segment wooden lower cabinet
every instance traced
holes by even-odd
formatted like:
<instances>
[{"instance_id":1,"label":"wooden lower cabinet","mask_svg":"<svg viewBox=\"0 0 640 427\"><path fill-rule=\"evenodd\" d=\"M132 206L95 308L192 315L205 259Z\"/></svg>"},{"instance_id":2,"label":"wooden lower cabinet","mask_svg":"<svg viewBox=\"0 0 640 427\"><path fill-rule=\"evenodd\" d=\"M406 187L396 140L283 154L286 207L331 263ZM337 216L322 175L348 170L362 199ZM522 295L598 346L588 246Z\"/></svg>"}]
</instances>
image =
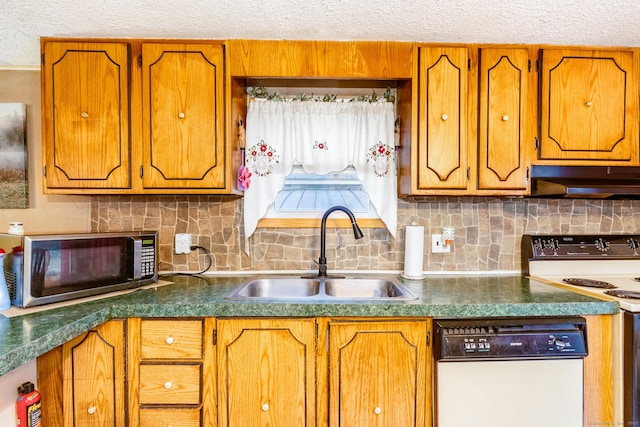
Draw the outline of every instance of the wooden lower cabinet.
<instances>
[{"instance_id":1,"label":"wooden lower cabinet","mask_svg":"<svg viewBox=\"0 0 640 427\"><path fill-rule=\"evenodd\" d=\"M129 426L181 427L216 426L216 407L215 368L216 364L215 347L215 318L146 319L132 318L129 322L128 334Z\"/></svg>"},{"instance_id":2,"label":"wooden lower cabinet","mask_svg":"<svg viewBox=\"0 0 640 427\"><path fill-rule=\"evenodd\" d=\"M141 427L159 427L163 426L180 427L190 427L205 426L205 424L201 424L200 410L196 409L190 409L176 408L174 409L140 409L140 418L138 426ZM214 424L210 426L216 426Z\"/></svg>"},{"instance_id":3,"label":"wooden lower cabinet","mask_svg":"<svg viewBox=\"0 0 640 427\"><path fill-rule=\"evenodd\" d=\"M362 426L373 427L425 427L437 424L432 411L433 391L432 319L428 318L229 318L123 319L111 320L38 357L38 388L43 396L43 426L162 427L271 427L275 426L332 427ZM612 385L620 374L611 363L615 358L612 316L588 315L589 355L585 360L585 420L591 422L614 422Z\"/></svg>"},{"instance_id":4,"label":"wooden lower cabinet","mask_svg":"<svg viewBox=\"0 0 640 427\"><path fill-rule=\"evenodd\" d=\"M218 411L220 427L236 427L299 426L312 427L316 425L315 402L316 387L315 368L316 321L312 318L298 319L218 319L218 326Z\"/></svg>"},{"instance_id":5,"label":"wooden lower cabinet","mask_svg":"<svg viewBox=\"0 0 640 427\"><path fill-rule=\"evenodd\" d=\"M126 427L125 368L125 320L111 320L77 337L39 357L37 365L38 387L42 395L43 425L50 426L78 427L91 426Z\"/></svg>"},{"instance_id":6,"label":"wooden lower cabinet","mask_svg":"<svg viewBox=\"0 0 640 427\"><path fill-rule=\"evenodd\" d=\"M332 427L343 426L394 427L398 426L423 427L432 425L431 408L431 321L427 319L383 320L343 320L333 319L326 322L327 335L328 343L328 425Z\"/></svg>"}]
</instances>

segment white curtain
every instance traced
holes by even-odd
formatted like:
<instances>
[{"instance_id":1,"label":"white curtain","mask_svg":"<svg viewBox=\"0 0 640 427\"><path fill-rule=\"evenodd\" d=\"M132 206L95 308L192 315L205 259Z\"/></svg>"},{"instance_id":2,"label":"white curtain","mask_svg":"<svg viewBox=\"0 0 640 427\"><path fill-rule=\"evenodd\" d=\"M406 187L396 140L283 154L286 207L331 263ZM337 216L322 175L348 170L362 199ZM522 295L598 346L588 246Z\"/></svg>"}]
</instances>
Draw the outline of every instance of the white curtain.
<instances>
[{"instance_id":1,"label":"white curtain","mask_svg":"<svg viewBox=\"0 0 640 427\"><path fill-rule=\"evenodd\" d=\"M281 189L294 164L300 164L307 173L324 174L343 171L349 165L353 166L379 217L385 224L391 235L395 237L397 221L397 182L395 166L394 131L395 116L393 102L355 102L269 101L253 100L249 106L246 121L246 154L245 163L252 175L250 184L244 195L244 221L245 237L247 241L255 230L259 219L263 217Z\"/></svg>"}]
</instances>

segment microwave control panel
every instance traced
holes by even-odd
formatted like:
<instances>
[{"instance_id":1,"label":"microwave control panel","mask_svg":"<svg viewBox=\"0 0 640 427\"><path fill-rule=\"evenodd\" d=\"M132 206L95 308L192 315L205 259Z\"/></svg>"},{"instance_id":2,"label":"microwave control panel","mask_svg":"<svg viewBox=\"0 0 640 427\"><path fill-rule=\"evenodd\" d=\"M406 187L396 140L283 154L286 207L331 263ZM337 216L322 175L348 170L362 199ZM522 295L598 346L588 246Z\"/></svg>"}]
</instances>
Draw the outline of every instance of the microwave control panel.
<instances>
[{"instance_id":1,"label":"microwave control panel","mask_svg":"<svg viewBox=\"0 0 640 427\"><path fill-rule=\"evenodd\" d=\"M141 259L141 270L142 278L145 279L154 277L156 273L156 240L157 236L142 236Z\"/></svg>"}]
</instances>

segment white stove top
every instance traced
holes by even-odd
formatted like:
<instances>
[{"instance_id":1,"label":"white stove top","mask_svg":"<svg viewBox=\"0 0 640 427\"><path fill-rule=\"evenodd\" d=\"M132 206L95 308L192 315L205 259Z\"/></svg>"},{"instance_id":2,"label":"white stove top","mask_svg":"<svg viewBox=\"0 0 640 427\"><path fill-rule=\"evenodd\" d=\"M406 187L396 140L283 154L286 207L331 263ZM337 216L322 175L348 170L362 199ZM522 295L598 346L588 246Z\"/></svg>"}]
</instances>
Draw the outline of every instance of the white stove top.
<instances>
[{"instance_id":1,"label":"white stove top","mask_svg":"<svg viewBox=\"0 0 640 427\"><path fill-rule=\"evenodd\" d=\"M634 279L640 278L640 260L572 260L552 261L541 260L543 261L530 261L529 266L529 273L531 278L576 292L606 300L619 302L621 308L631 312L640 312L640 299L623 298L605 294L608 289L580 286L564 283L562 279L575 278L602 281L615 286L617 290L636 292L640 293L640 281Z\"/></svg>"}]
</instances>

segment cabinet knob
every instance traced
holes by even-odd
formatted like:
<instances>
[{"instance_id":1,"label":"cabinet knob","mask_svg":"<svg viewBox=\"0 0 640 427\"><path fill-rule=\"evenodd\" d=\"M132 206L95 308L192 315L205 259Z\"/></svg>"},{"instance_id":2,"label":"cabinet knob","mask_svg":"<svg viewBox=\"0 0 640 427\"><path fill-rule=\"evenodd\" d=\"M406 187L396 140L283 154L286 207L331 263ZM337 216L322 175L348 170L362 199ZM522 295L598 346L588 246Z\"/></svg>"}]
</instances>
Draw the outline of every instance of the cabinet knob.
<instances>
[{"instance_id":1,"label":"cabinet knob","mask_svg":"<svg viewBox=\"0 0 640 427\"><path fill-rule=\"evenodd\" d=\"M504 121L508 121L509 120L509 116L505 114L505 115L502 116L502 120Z\"/></svg>"},{"instance_id":2,"label":"cabinet knob","mask_svg":"<svg viewBox=\"0 0 640 427\"><path fill-rule=\"evenodd\" d=\"M261 410L266 412L267 411L269 410L269 406L268 403L264 403L263 405L262 403Z\"/></svg>"},{"instance_id":3,"label":"cabinet knob","mask_svg":"<svg viewBox=\"0 0 640 427\"><path fill-rule=\"evenodd\" d=\"M167 337L166 339L166 343L169 345L173 344L174 340L174 338L172 337Z\"/></svg>"},{"instance_id":4,"label":"cabinet knob","mask_svg":"<svg viewBox=\"0 0 640 427\"><path fill-rule=\"evenodd\" d=\"M441 117L442 121L444 121L448 120L448 116L447 114L443 114Z\"/></svg>"},{"instance_id":5,"label":"cabinet knob","mask_svg":"<svg viewBox=\"0 0 640 427\"><path fill-rule=\"evenodd\" d=\"M589 107L593 106L593 102L592 101L588 101L584 104L588 107Z\"/></svg>"},{"instance_id":6,"label":"cabinet knob","mask_svg":"<svg viewBox=\"0 0 640 427\"><path fill-rule=\"evenodd\" d=\"M173 384L169 381L168 381L164 383L164 388L168 390L171 389L172 385Z\"/></svg>"},{"instance_id":7,"label":"cabinet knob","mask_svg":"<svg viewBox=\"0 0 640 427\"><path fill-rule=\"evenodd\" d=\"M82 118L88 118L89 116L89 115L86 111L82 111L80 115L81 115Z\"/></svg>"},{"instance_id":8,"label":"cabinet knob","mask_svg":"<svg viewBox=\"0 0 640 427\"><path fill-rule=\"evenodd\" d=\"M381 414L382 410L378 405L376 408L375 406L374 413L377 415Z\"/></svg>"},{"instance_id":9,"label":"cabinet knob","mask_svg":"<svg viewBox=\"0 0 640 427\"><path fill-rule=\"evenodd\" d=\"M184 112L179 112L178 117L182 119L186 117L185 116Z\"/></svg>"},{"instance_id":10,"label":"cabinet knob","mask_svg":"<svg viewBox=\"0 0 640 427\"><path fill-rule=\"evenodd\" d=\"M97 411L97 407L94 405L90 405L92 406L89 406L87 412L89 412L87 413L91 415L93 414Z\"/></svg>"}]
</instances>

